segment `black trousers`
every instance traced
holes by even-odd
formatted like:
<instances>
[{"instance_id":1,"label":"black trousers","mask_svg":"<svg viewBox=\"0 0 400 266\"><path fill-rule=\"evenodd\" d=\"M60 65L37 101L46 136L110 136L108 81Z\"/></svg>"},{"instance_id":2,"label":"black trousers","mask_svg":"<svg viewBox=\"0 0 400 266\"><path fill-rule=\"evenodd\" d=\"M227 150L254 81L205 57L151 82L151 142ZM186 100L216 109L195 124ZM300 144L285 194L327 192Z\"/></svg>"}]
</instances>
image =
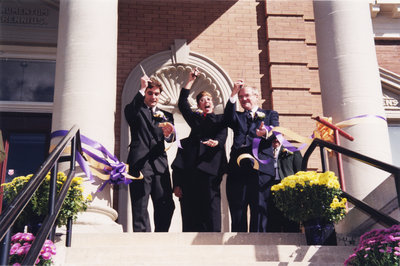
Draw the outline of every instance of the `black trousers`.
<instances>
[{"instance_id":1,"label":"black trousers","mask_svg":"<svg viewBox=\"0 0 400 266\"><path fill-rule=\"evenodd\" d=\"M148 205L149 197L151 196L154 208L154 218L155 232L168 232L175 207L172 197L172 190L169 172L162 174L154 174L149 176L145 176L142 180L133 180L130 184L130 191L133 220L133 228L134 232L151 232L150 219L149 220Z\"/></svg>"},{"instance_id":2,"label":"black trousers","mask_svg":"<svg viewBox=\"0 0 400 266\"><path fill-rule=\"evenodd\" d=\"M183 195L180 200L182 220L182 232L221 232L221 198L220 189L221 177L213 176L196 169L192 171L181 172L183 181L182 186L182 191Z\"/></svg>"},{"instance_id":3,"label":"black trousers","mask_svg":"<svg viewBox=\"0 0 400 266\"><path fill-rule=\"evenodd\" d=\"M247 210L249 206L250 210L250 221L249 232L267 232L268 213L267 212L268 202L271 192L271 186L265 185L260 187L259 180L259 172L253 169L251 164L241 163L241 167L235 167L234 171L230 171L227 177L226 191L231 217L231 232L248 232Z\"/></svg>"}]
</instances>

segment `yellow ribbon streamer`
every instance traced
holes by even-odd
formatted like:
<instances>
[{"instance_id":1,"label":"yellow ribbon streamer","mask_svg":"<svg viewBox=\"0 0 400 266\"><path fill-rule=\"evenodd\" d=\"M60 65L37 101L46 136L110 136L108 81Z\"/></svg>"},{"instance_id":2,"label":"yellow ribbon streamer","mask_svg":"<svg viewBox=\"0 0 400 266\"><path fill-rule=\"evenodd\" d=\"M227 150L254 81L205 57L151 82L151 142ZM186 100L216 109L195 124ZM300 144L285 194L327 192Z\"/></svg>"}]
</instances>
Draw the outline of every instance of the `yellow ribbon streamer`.
<instances>
[{"instance_id":1,"label":"yellow ribbon streamer","mask_svg":"<svg viewBox=\"0 0 400 266\"><path fill-rule=\"evenodd\" d=\"M278 132L300 143L305 143L309 145L311 144L312 140L311 138L304 137L293 131L284 127L281 127L277 126L279 127L274 127L269 133L269 137L272 133L273 132Z\"/></svg>"},{"instance_id":2,"label":"yellow ribbon streamer","mask_svg":"<svg viewBox=\"0 0 400 266\"><path fill-rule=\"evenodd\" d=\"M370 123L377 119L379 117L370 116L366 117L361 117L350 119L340 122L334 125L340 128L343 128L358 124L362 123L366 123L366 122Z\"/></svg>"}]
</instances>

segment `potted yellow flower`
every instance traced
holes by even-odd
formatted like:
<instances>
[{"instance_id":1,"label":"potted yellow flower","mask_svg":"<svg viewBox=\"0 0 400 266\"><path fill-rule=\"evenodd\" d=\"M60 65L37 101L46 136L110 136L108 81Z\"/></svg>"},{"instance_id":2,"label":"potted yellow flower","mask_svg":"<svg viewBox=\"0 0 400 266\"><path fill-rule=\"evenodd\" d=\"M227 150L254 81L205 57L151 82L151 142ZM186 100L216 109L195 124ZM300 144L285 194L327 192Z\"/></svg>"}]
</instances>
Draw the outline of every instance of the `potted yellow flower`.
<instances>
[{"instance_id":1,"label":"potted yellow flower","mask_svg":"<svg viewBox=\"0 0 400 266\"><path fill-rule=\"evenodd\" d=\"M29 230L33 231L32 234L36 231L34 227L44 219L48 212L48 204L50 181L50 174L48 174L39 188L34 194L31 200L25 208L23 212L18 219L15 225L17 229L22 229L26 224ZM87 208L89 203L92 199L91 194L86 197L83 194L84 189L82 185L83 181L82 177L74 177L72 181L65 200L57 218L57 225L60 227L67 224L68 217L72 217L73 221L77 219L78 212L85 211ZM9 204L14 198L23 188L33 175L15 177L10 183L1 184L4 189L4 200ZM62 171L57 174L57 193L59 193L67 177Z\"/></svg>"},{"instance_id":2,"label":"potted yellow flower","mask_svg":"<svg viewBox=\"0 0 400 266\"><path fill-rule=\"evenodd\" d=\"M285 216L289 219L303 224L306 232L307 243L312 244L336 244L336 240L334 236L334 230L333 223L338 221L345 217L346 209L346 205L347 199L342 197L342 193L338 179L333 172L329 171L322 173L318 173L314 171L301 171L293 175L286 177L278 184L272 186L271 190L276 207L282 211ZM310 235L315 227L317 236Z\"/></svg>"}]
</instances>

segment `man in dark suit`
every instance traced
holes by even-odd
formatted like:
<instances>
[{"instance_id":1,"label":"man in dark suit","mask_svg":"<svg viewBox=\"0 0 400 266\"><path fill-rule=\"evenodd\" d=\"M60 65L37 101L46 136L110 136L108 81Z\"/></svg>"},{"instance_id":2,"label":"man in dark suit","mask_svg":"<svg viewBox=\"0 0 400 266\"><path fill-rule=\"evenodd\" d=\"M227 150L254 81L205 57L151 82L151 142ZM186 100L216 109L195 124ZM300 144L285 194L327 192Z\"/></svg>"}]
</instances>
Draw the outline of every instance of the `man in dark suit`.
<instances>
[{"instance_id":1,"label":"man in dark suit","mask_svg":"<svg viewBox=\"0 0 400 266\"><path fill-rule=\"evenodd\" d=\"M273 184L277 184L283 179L288 176L293 175L297 172L301 171L302 157L300 151L296 151L292 152L282 145L278 137L272 140L272 145L274 157L275 177ZM270 197L268 205L268 219L267 232L300 232L300 227L299 223L290 220L286 218L280 210L276 208L272 197Z\"/></svg>"},{"instance_id":2,"label":"man in dark suit","mask_svg":"<svg viewBox=\"0 0 400 266\"><path fill-rule=\"evenodd\" d=\"M188 81L185 87L181 90L178 103L178 106L185 120L190 127L191 131L188 137L181 140L182 149L178 149L176 157L171 166L173 170L172 175L174 183L174 193L180 200L182 218L183 232L221 232L221 208L220 185L226 165L225 143L227 135L227 130L222 114L215 114L212 96L209 92L203 91L197 94L196 99L198 110L194 111L191 108L188 99L192 86L200 73L196 69L189 73Z\"/></svg>"},{"instance_id":3,"label":"man in dark suit","mask_svg":"<svg viewBox=\"0 0 400 266\"><path fill-rule=\"evenodd\" d=\"M267 204L270 193L271 182L274 178L274 171L273 158L271 144L272 138L267 139L268 131L265 126L279 126L279 117L277 112L272 110L264 110L258 107L259 94L257 89L247 86L243 86L243 81L239 81L234 84L231 96L226 106L224 113L227 125L234 131L234 142L231 149L226 188L229 206L232 222L231 230L234 232L247 232L248 228L247 215L247 208L250 207L250 232L266 232L267 222ZM242 155L252 155L252 144L254 138L261 138L260 142L257 157L267 163L259 163L259 169L254 168L255 160ZM240 112L236 111L236 104L237 98L245 112Z\"/></svg>"},{"instance_id":4,"label":"man in dark suit","mask_svg":"<svg viewBox=\"0 0 400 266\"><path fill-rule=\"evenodd\" d=\"M129 170L130 174L137 177L142 173L144 178L140 180L134 180L130 185L130 190L133 218L133 228L135 232L151 232L149 216L147 209L150 194L151 196L154 208L154 223L156 232L167 232L170 226L173 213L175 207L172 198L172 189L168 165L167 156L165 151L164 140L171 143L174 139L173 118L172 114L161 110L156 107L162 90L162 84L154 79L150 79L146 76L141 78L141 88L130 104L125 107L125 116L130 128L131 136L130 151L128 156Z\"/></svg>"}]
</instances>

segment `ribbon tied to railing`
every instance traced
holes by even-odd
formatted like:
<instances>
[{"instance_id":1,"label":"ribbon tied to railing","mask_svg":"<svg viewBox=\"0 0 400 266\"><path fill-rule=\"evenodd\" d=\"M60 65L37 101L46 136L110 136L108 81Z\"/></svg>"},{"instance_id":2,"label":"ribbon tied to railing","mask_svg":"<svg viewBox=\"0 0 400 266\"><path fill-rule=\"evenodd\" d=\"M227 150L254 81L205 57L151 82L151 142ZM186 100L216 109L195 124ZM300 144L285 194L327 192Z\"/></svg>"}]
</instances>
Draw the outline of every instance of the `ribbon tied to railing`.
<instances>
[{"instance_id":1,"label":"ribbon tied to railing","mask_svg":"<svg viewBox=\"0 0 400 266\"><path fill-rule=\"evenodd\" d=\"M76 152L76 159L81 168L90 181L94 182L92 171L100 179L105 181L97 191L102 191L107 184L128 184L132 182L132 180L144 178L141 172L139 177L134 177L128 174L128 166L124 163L119 161L116 156L110 153L102 144L83 135L80 135L81 143L86 145L92 149L100 152L104 156L101 157L84 147L82 147L83 154ZM51 133L51 138L60 137L64 136L69 132L65 130L59 130ZM66 153L70 148L65 150Z\"/></svg>"}]
</instances>

